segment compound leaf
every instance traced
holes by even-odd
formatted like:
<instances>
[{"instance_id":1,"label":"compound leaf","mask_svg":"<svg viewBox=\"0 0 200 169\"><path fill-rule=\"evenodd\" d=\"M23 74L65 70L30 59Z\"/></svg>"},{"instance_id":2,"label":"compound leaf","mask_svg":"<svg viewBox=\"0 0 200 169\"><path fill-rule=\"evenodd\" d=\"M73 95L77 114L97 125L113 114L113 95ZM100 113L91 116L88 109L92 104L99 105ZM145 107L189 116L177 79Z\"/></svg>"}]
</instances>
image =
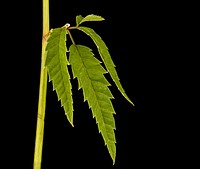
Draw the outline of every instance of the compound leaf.
<instances>
[{"instance_id":1,"label":"compound leaf","mask_svg":"<svg viewBox=\"0 0 200 169\"><path fill-rule=\"evenodd\" d=\"M66 56L66 50L67 52L66 45L66 31L65 27L60 27L62 28L56 28L51 30L50 33L47 43L46 49L47 53L45 65L47 68L49 77L49 81L52 81L53 85L53 90L55 90L57 94L58 98L61 102L61 105L64 109L66 115L68 119L72 126L73 126L73 102L72 97L70 77L67 66L69 63Z\"/></svg>"},{"instance_id":2,"label":"compound leaf","mask_svg":"<svg viewBox=\"0 0 200 169\"><path fill-rule=\"evenodd\" d=\"M82 45L76 45L72 44L69 49L70 53L69 54L69 61L72 68L73 77L78 79L78 83L79 89L83 89L84 101L88 102L89 107L92 111L93 116L96 120L99 132L102 134L105 144L114 163L116 154L116 148L115 144L116 142L114 130L116 128L114 119L113 114L115 114L114 108L113 108L111 100L114 98L108 87L110 84L103 75L108 72L100 65L101 62L95 58L90 48Z\"/></svg>"},{"instance_id":3,"label":"compound leaf","mask_svg":"<svg viewBox=\"0 0 200 169\"><path fill-rule=\"evenodd\" d=\"M92 28L80 26L80 27L77 28L82 31L87 34L87 35L91 37L92 41L93 40L97 47L99 53L106 67L106 68L111 76L111 77L115 83L117 87L123 96L133 105L134 105L132 101L129 98L125 92L125 91L122 86L116 70L115 67L116 67L114 63L113 62L107 47L105 43L102 39Z\"/></svg>"}]
</instances>

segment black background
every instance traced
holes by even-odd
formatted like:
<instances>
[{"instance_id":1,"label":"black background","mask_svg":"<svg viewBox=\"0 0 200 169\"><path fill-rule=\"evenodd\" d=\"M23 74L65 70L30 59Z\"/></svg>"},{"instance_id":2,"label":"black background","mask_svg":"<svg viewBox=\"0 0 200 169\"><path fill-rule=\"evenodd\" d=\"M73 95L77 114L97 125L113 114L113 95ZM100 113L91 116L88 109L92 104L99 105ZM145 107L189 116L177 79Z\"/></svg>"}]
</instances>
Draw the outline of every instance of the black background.
<instances>
[{"instance_id":1,"label":"black background","mask_svg":"<svg viewBox=\"0 0 200 169\"><path fill-rule=\"evenodd\" d=\"M86 102L83 102L82 90L78 91L76 79L72 80L74 104L74 128L72 128L66 118L55 93L52 89L52 84L48 83L46 116L45 123L42 169L87 168L123 169L144 168L162 168L187 164L179 156L185 152L181 147L181 142L178 138L181 133L180 126L176 126L178 117L173 112L180 110L176 98L180 91L179 86L176 82L181 75L179 70L172 73L180 62L178 54L180 50L180 40L184 41L182 34L182 21L188 17L182 12L181 3L166 3L138 1L88 1L50 0L50 28L60 27L67 23L74 25L76 15L82 15L95 14L104 17L106 21L87 23L84 24L92 28L100 35L107 45L124 89L135 105L134 107L122 96L108 75L108 80L112 84L110 88L114 96L113 105L115 109L117 151L116 162L114 166L99 132ZM6 135L9 145L4 155L14 162L6 165L14 164L17 168L32 169L33 165L39 86L42 28L42 1L27 1L25 2L15 2L8 12L12 11L9 17L11 22L6 22L6 29L11 37L6 39L8 47L11 42L15 44L6 51L12 55L12 61L8 58L7 62L12 70L7 73L11 75L10 84L10 95L6 95L9 111L9 122L4 125L8 130ZM73 30L73 35L78 43L88 45L96 52L95 47L90 38Z\"/></svg>"}]
</instances>

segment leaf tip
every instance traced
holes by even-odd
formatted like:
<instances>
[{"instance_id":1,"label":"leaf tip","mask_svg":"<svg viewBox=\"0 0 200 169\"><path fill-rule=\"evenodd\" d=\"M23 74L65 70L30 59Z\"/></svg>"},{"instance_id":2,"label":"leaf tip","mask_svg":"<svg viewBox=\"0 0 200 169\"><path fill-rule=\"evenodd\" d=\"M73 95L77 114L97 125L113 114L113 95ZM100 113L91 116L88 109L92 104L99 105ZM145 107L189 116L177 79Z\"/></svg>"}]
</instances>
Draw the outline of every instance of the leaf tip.
<instances>
[{"instance_id":1,"label":"leaf tip","mask_svg":"<svg viewBox=\"0 0 200 169\"><path fill-rule=\"evenodd\" d=\"M74 127L74 125L72 121L73 120L68 120L71 126Z\"/></svg>"},{"instance_id":2,"label":"leaf tip","mask_svg":"<svg viewBox=\"0 0 200 169\"><path fill-rule=\"evenodd\" d=\"M135 106L135 105L129 98L129 102L133 105L131 106Z\"/></svg>"},{"instance_id":3,"label":"leaf tip","mask_svg":"<svg viewBox=\"0 0 200 169\"><path fill-rule=\"evenodd\" d=\"M115 160L116 156L115 156L111 158L113 159L112 160L113 164L112 163L113 167L115 164Z\"/></svg>"},{"instance_id":4,"label":"leaf tip","mask_svg":"<svg viewBox=\"0 0 200 169\"><path fill-rule=\"evenodd\" d=\"M126 98L128 102L132 104L132 106L136 106L134 104L130 99L125 93L124 91L122 94L125 98Z\"/></svg>"}]
</instances>

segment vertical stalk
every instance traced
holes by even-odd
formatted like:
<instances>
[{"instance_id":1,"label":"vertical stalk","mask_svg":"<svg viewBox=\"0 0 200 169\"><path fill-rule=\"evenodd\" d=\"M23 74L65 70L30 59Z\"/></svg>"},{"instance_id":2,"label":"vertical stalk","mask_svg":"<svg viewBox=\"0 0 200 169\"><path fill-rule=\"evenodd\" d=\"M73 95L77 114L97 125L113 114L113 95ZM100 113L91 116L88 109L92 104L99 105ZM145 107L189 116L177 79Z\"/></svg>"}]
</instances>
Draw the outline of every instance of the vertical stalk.
<instances>
[{"instance_id":1,"label":"vertical stalk","mask_svg":"<svg viewBox=\"0 0 200 169\"><path fill-rule=\"evenodd\" d=\"M38 110L36 133L35 143L34 160L34 164L33 168L36 169L41 169L42 155L43 144L44 128L44 122L46 105L46 101L47 83L47 69L45 68L45 64L46 54L45 50L47 42L45 38L45 35L47 35L49 31L49 0L43 0L43 4L42 2L43 8L43 31L42 36L43 34L42 40L42 44L41 61L40 80L39 91Z\"/></svg>"}]
</instances>

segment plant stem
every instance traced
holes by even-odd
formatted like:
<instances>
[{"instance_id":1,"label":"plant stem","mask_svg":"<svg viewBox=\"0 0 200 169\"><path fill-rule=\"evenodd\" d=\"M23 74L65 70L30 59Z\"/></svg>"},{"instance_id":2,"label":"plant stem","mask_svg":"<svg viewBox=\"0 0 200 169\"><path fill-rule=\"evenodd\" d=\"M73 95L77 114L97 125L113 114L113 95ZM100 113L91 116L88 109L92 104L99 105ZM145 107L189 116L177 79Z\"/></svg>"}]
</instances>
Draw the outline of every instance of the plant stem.
<instances>
[{"instance_id":1,"label":"plant stem","mask_svg":"<svg viewBox=\"0 0 200 169\"><path fill-rule=\"evenodd\" d=\"M42 155L43 142L44 130L44 122L46 105L46 101L47 83L47 69L45 68L45 64L46 54L45 50L47 42L45 38L45 35L47 35L49 31L49 0L43 0L43 31L42 44L41 63L40 77L39 94L37 121L36 135L35 142L34 161L34 169L41 169Z\"/></svg>"},{"instance_id":2,"label":"plant stem","mask_svg":"<svg viewBox=\"0 0 200 169\"><path fill-rule=\"evenodd\" d=\"M75 42L69 30L67 30L68 33L71 40L74 45L75 45Z\"/></svg>"}]
</instances>

